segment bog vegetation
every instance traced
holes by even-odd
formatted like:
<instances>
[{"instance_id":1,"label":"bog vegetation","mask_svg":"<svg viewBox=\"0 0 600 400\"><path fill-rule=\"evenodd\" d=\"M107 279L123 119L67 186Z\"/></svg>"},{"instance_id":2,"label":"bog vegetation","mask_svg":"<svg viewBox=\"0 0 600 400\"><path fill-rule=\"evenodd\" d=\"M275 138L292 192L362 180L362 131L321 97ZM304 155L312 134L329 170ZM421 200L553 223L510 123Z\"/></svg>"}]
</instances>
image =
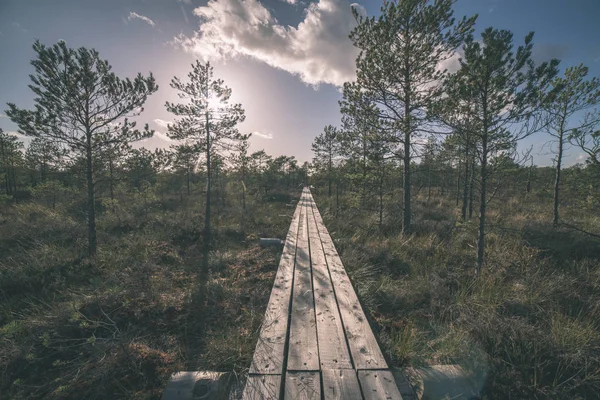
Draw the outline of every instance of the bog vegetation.
<instances>
[{"instance_id":1,"label":"bog vegetation","mask_svg":"<svg viewBox=\"0 0 600 400\"><path fill-rule=\"evenodd\" d=\"M152 75L120 79L94 49L69 49L64 41L48 47L36 41L30 87L36 99L32 111L10 103L5 113L29 139L26 149L20 138L0 131L0 225L0 398L158 398L171 372L190 369L233 370L242 374L247 370L278 261L278 250L258 248L256 239L261 236L285 237L291 214L290 202L307 182L313 185L315 197L391 365L404 367L456 362L477 376L483 398L600 398L600 102L600 82L582 65L564 66L554 59L537 65L532 59L534 34L515 39L511 32L490 27L475 35L476 16L453 19L453 0L404 0L384 3L379 18L359 16L349 39L362 51L356 62L357 79L343 86L340 125L326 127L313 141L314 160L300 165L295 158L248 151L250 137L236 127L246 118L242 104L230 104L231 89L213 75L211 64L196 62L186 79L175 77L170 84L182 101L164 105L174 118L166 133L177 144L151 152L142 143L155 133L146 126L138 130L145 101L159 90ZM555 159L552 167L534 166L532 155L542 149L518 146L519 140L534 134L545 136ZM564 167L565 150L584 154L583 163ZM452 71L441 68L460 57Z\"/></svg>"}]
</instances>

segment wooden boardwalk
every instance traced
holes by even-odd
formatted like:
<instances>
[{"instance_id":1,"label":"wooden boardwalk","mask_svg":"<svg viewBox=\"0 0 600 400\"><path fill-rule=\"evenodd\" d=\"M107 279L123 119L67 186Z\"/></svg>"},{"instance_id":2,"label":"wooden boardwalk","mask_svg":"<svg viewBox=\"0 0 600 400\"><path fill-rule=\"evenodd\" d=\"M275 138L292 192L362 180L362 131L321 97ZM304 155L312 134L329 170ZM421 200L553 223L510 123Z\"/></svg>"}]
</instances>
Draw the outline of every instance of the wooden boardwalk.
<instances>
[{"instance_id":1,"label":"wooden boardwalk","mask_svg":"<svg viewBox=\"0 0 600 400\"><path fill-rule=\"evenodd\" d=\"M265 399L402 399L391 372L387 365L346 272L309 190L305 188L295 211L286 240L282 256L261 329L243 396L244 400Z\"/></svg>"}]
</instances>

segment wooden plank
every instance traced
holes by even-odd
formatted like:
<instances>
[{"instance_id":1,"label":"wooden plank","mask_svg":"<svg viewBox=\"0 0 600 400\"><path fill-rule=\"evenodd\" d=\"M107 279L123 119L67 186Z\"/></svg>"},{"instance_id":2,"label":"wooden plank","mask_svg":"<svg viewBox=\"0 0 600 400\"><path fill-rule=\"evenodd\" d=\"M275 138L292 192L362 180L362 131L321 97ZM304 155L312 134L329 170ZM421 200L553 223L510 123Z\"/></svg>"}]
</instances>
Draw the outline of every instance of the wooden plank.
<instances>
[{"instance_id":1,"label":"wooden plank","mask_svg":"<svg viewBox=\"0 0 600 400\"><path fill-rule=\"evenodd\" d=\"M258 400L265 399L278 400L280 395L281 387L281 375L250 375L247 379L246 385L243 393L242 400Z\"/></svg>"},{"instance_id":2,"label":"wooden plank","mask_svg":"<svg viewBox=\"0 0 600 400\"><path fill-rule=\"evenodd\" d=\"M289 338L289 344L287 364L287 370L299 371L318 370L319 366L313 293L308 242L307 219L307 202L309 194L305 193L300 204L302 208L297 242L296 259L294 275L294 285L292 299L292 307Z\"/></svg>"},{"instance_id":3,"label":"wooden plank","mask_svg":"<svg viewBox=\"0 0 600 400\"><path fill-rule=\"evenodd\" d=\"M286 374L285 385L285 391L284 400L321 400L321 386L319 372L289 372Z\"/></svg>"},{"instance_id":4,"label":"wooden plank","mask_svg":"<svg viewBox=\"0 0 600 400\"><path fill-rule=\"evenodd\" d=\"M315 205L313 209L317 226L323 246L335 293L355 368L360 369L384 369L388 367L351 283L331 238L323 223L320 213Z\"/></svg>"},{"instance_id":5,"label":"wooden plank","mask_svg":"<svg viewBox=\"0 0 600 400\"><path fill-rule=\"evenodd\" d=\"M272 290L265 314L249 372L251 374L283 374L284 351L288 326L288 320L294 270L294 264L299 223L302 206L298 205L296 209L289 229Z\"/></svg>"},{"instance_id":6,"label":"wooden plank","mask_svg":"<svg viewBox=\"0 0 600 400\"><path fill-rule=\"evenodd\" d=\"M392 372L388 370L374 371L364 370L362 371L358 371L358 376L364 397L365 400L373 400L386 399L401 400L402 397L397 387Z\"/></svg>"},{"instance_id":7,"label":"wooden plank","mask_svg":"<svg viewBox=\"0 0 600 400\"><path fill-rule=\"evenodd\" d=\"M325 400L361 400L363 399L355 370L347 370L342 369L338 370L328 369L323 369L322 373L323 379L323 391Z\"/></svg>"},{"instance_id":8,"label":"wooden plank","mask_svg":"<svg viewBox=\"0 0 600 400\"><path fill-rule=\"evenodd\" d=\"M311 196L307 204L309 239L313 281L319 357L321 369L352 369L352 364L342 322L332 284L329 274L322 245L313 212L314 202Z\"/></svg>"}]
</instances>

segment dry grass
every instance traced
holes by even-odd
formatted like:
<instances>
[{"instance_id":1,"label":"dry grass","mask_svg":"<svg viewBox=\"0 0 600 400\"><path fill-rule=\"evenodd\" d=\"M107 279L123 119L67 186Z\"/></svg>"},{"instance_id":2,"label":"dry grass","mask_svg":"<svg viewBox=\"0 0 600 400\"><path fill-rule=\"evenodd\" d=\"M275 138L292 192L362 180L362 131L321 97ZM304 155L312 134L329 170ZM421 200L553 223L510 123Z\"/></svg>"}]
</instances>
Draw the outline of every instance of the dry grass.
<instances>
[{"instance_id":1,"label":"dry grass","mask_svg":"<svg viewBox=\"0 0 600 400\"><path fill-rule=\"evenodd\" d=\"M104 211L98 220L100 247L94 267L85 260L85 228L71 203L59 204L56 211L34 202L4 208L0 215L3 227L0 233L0 399L105 399L158 399L171 373L180 370L207 370L244 372L248 367L279 259L278 250L258 248L256 237L264 235L284 237L291 219L277 216L289 213L284 200L267 202L259 206L250 199L252 217L247 222L246 238L240 233L235 204L226 204L214 222L216 229L206 310L200 313L192 303L201 256L201 203L197 198L183 199L125 198L115 204L115 211Z\"/></svg>"},{"instance_id":2,"label":"dry grass","mask_svg":"<svg viewBox=\"0 0 600 400\"><path fill-rule=\"evenodd\" d=\"M337 218L329 209L327 196L315 196L343 260L369 312L387 357L394 366L411 366L457 363L474 372L481 386L482 399L583 399L600 398L600 240L569 229L552 229L550 197L533 194L528 197L509 197L495 200L490 207L486 266L480 278L474 275L477 220L466 223L458 222L459 211L451 198L415 198L414 231L409 235L400 234L401 218L398 208L387 206L383 227L378 229L376 213L349 206L344 197ZM582 208L581 203L562 208L565 219L577 221L588 229L600 233L600 223L594 210Z\"/></svg>"}]
</instances>

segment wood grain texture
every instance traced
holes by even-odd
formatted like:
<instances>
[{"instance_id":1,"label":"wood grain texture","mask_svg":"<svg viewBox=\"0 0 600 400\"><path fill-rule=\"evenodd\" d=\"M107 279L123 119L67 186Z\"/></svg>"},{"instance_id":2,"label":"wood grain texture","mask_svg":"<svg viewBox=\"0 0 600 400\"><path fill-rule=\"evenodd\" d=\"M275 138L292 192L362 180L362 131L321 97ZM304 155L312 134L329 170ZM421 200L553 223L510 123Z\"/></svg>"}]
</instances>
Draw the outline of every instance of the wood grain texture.
<instances>
[{"instance_id":1,"label":"wood grain texture","mask_svg":"<svg viewBox=\"0 0 600 400\"><path fill-rule=\"evenodd\" d=\"M327 265L320 237L315 220L313 209L315 208L314 201L311 197L307 204L308 225L313 282L319 354L321 369L352 369L352 364L342 322Z\"/></svg>"},{"instance_id":2,"label":"wood grain texture","mask_svg":"<svg viewBox=\"0 0 600 400\"><path fill-rule=\"evenodd\" d=\"M363 399L359 385L357 375L355 370L339 369L341 370L323 369L322 374L323 381L322 388L325 400L359 400Z\"/></svg>"},{"instance_id":3,"label":"wood grain texture","mask_svg":"<svg viewBox=\"0 0 600 400\"><path fill-rule=\"evenodd\" d=\"M365 400L378 400L382 399L401 400L403 399L397 387L392 373L388 370L374 371L365 370L363 371L358 371L358 377Z\"/></svg>"},{"instance_id":4,"label":"wood grain texture","mask_svg":"<svg viewBox=\"0 0 600 400\"><path fill-rule=\"evenodd\" d=\"M318 372L289 372L286 374L284 398L286 400L321 400L321 391L320 376Z\"/></svg>"},{"instance_id":5,"label":"wood grain texture","mask_svg":"<svg viewBox=\"0 0 600 400\"><path fill-rule=\"evenodd\" d=\"M302 207L298 205L293 216L287 236L265 315L249 371L252 374L282 374L285 344L288 326L288 318L290 310L290 305L298 229Z\"/></svg>"},{"instance_id":6,"label":"wood grain texture","mask_svg":"<svg viewBox=\"0 0 600 400\"><path fill-rule=\"evenodd\" d=\"M243 393L242 400L263 400L261 399L277 400L280 398L281 382L281 375L252 375L248 377Z\"/></svg>"},{"instance_id":7,"label":"wood grain texture","mask_svg":"<svg viewBox=\"0 0 600 400\"><path fill-rule=\"evenodd\" d=\"M382 354L377 341L335 247L309 190L305 188L294 213L256 347L247 383L243 395L243 400L264 399L278 399L281 392L286 400L319 399L402 399L401 394Z\"/></svg>"},{"instance_id":8,"label":"wood grain texture","mask_svg":"<svg viewBox=\"0 0 600 400\"><path fill-rule=\"evenodd\" d=\"M310 194L305 193L300 204L302 208L300 219L296 253L296 259L294 275L294 281L289 339L287 370L298 371L314 371L319 370L319 360L317 342L316 325L309 249L308 242L307 217L307 202Z\"/></svg>"},{"instance_id":9,"label":"wood grain texture","mask_svg":"<svg viewBox=\"0 0 600 400\"><path fill-rule=\"evenodd\" d=\"M321 239L339 307L355 369L384 369L388 367L360 303L331 238L323 223L322 219L317 207L315 205L314 212L317 226Z\"/></svg>"}]
</instances>

